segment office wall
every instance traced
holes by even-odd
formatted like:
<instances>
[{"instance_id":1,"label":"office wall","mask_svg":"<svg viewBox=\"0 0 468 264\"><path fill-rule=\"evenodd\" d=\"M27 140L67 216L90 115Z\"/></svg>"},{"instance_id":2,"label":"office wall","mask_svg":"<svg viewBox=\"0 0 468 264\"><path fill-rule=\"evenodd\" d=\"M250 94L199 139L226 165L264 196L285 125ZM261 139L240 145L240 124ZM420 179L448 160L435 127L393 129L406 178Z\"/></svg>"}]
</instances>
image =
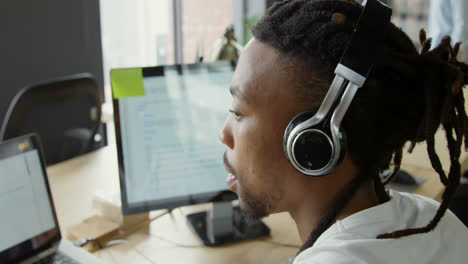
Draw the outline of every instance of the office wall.
<instances>
[{"instance_id":1,"label":"office wall","mask_svg":"<svg viewBox=\"0 0 468 264\"><path fill-rule=\"evenodd\" d=\"M0 125L3 120L10 102L18 91L26 85L38 81L81 72L89 72L95 75L103 94L103 80L99 0L74 0L70 1L56 0L0 0L0 7Z\"/></svg>"}]
</instances>

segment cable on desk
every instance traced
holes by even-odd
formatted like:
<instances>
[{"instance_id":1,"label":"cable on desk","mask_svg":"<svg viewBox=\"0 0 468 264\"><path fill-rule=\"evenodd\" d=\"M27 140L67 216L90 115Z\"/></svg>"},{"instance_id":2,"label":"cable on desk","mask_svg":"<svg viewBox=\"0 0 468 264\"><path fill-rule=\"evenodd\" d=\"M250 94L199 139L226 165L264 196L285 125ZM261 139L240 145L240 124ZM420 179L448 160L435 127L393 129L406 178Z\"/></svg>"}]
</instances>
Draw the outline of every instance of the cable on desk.
<instances>
[{"instance_id":1,"label":"cable on desk","mask_svg":"<svg viewBox=\"0 0 468 264\"><path fill-rule=\"evenodd\" d=\"M106 251L105 251L110 257L112 259L113 263L118 263L118 262L112 253L112 251L110 250Z\"/></svg>"},{"instance_id":2,"label":"cable on desk","mask_svg":"<svg viewBox=\"0 0 468 264\"><path fill-rule=\"evenodd\" d=\"M158 215L143 221L137 224L127 232L123 234L122 235L122 236L126 236L133 233L139 229L144 225L149 224L155 220L167 214L170 214L172 211L172 209L168 210L166 210L166 211Z\"/></svg>"},{"instance_id":3,"label":"cable on desk","mask_svg":"<svg viewBox=\"0 0 468 264\"><path fill-rule=\"evenodd\" d=\"M94 238L83 238L74 241L73 244L74 245L78 247L83 247L89 243L90 242L95 242L99 249L102 249L103 247L103 246L98 239Z\"/></svg>"},{"instance_id":4,"label":"cable on desk","mask_svg":"<svg viewBox=\"0 0 468 264\"><path fill-rule=\"evenodd\" d=\"M155 264L155 262L153 261L139 250L136 247L136 246L131 245L128 241L124 240L120 240L118 241L122 241L126 242L122 244L128 244L127 245L128 247L132 249L139 255L145 259L149 262L153 264ZM108 251L107 251L113 260L115 262L117 261L113 255L110 250ZM106 245L106 246L110 246L109 243L113 242L111 241L109 241ZM116 244L120 244L122 243L114 243Z\"/></svg>"},{"instance_id":5,"label":"cable on desk","mask_svg":"<svg viewBox=\"0 0 468 264\"><path fill-rule=\"evenodd\" d=\"M189 245L181 244L177 242L171 240L151 233L149 235L158 239L169 243L177 247L190 248L201 248L205 246L203 245Z\"/></svg>"},{"instance_id":6,"label":"cable on desk","mask_svg":"<svg viewBox=\"0 0 468 264\"><path fill-rule=\"evenodd\" d=\"M190 248L199 248L206 247L203 245L185 245L157 235L153 234L150 233L149 235L154 237L158 239L169 243L177 247ZM251 241L257 241L266 243L278 246L286 247L295 248L299 249L301 247L300 245L284 243L275 241L271 241L264 239L257 239Z\"/></svg>"},{"instance_id":7,"label":"cable on desk","mask_svg":"<svg viewBox=\"0 0 468 264\"><path fill-rule=\"evenodd\" d=\"M130 243L126 240L120 239L113 239L115 240L111 240L107 242L104 246L105 247L107 247L118 244L128 244Z\"/></svg>"},{"instance_id":8,"label":"cable on desk","mask_svg":"<svg viewBox=\"0 0 468 264\"><path fill-rule=\"evenodd\" d=\"M151 263L154 264L156 263L150 259L150 258L145 255L135 247L133 246L129 246L134 250L141 256Z\"/></svg>"}]
</instances>

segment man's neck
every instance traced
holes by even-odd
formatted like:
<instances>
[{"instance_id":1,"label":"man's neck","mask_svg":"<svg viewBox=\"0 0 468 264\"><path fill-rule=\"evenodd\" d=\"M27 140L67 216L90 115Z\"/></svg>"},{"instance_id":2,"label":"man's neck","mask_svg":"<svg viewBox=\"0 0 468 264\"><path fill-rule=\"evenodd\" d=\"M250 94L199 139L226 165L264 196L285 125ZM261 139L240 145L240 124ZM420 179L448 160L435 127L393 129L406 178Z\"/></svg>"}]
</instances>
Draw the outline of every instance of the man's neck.
<instances>
[{"instance_id":1,"label":"man's neck","mask_svg":"<svg viewBox=\"0 0 468 264\"><path fill-rule=\"evenodd\" d=\"M334 205L334 199L345 189L342 185L340 188L322 190L322 192L326 192L326 194L320 194L320 191L316 192L310 192L310 195L306 197L299 203L297 207L289 211L290 214L295 221L298 229L301 241L305 243L311 233L319 224L322 219ZM355 213L377 205L378 202L372 181L363 183L353 196L351 200L339 211L336 218L332 221L331 225L337 220L343 219ZM323 197L329 197L328 199L324 199ZM322 195L321 199L317 198Z\"/></svg>"}]
</instances>

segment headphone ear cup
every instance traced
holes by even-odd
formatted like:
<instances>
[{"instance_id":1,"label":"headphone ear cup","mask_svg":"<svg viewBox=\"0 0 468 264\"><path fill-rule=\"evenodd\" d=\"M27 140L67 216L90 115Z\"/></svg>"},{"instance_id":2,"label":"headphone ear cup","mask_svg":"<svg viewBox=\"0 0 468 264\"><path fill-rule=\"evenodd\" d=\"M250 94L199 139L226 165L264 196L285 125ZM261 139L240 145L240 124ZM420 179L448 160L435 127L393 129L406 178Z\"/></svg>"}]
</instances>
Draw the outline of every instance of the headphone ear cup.
<instances>
[{"instance_id":1,"label":"headphone ear cup","mask_svg":"<svg viewBox=\"0 0 468 264\"><path fill-rule=\"evenodd\" d=\"M318 124L315 126L301 129L301 131L292 138L292 130L315 115L315 110L301 113L292 119L286 129L283 141L283 149L287 159L297 170L307 175L314 176L321 176L326 174L330 171L326 169L332 160L335 149L331 136ZM288 151L287 144L288 140L292 142Z\"/></svg>"},{"instance_id":2,"label":"headphone ear cup","mask_svg":"<svg viewBox=\"0 0 468 264\"><path fill-rule=\"evenodd\" d=\"M287 142L291 132L296 126L300 124L309 119L315 115L316 111L307 111L299 114L294 117L289 123L285 131L285 133L283 139L283 150L287 158L290 162L292 157L289 157L287 150Z\"/></svg>"},{"instance_id":3,"label":"headphone ear cup","mask_svg":"<svg viewBox=\"0 0 468 264\"><path fill-rule=\"evenodd\" d=\"M347 136L343 128L343 126L340 126L340 142L341 146L340 151L338 162L337 161L336 166L338 166L342 161L346 152L347 152Z\"/></svg>"},{"instance_id":4,"label":"headphone ear cup","mask_svg":"<svg viewBox=\"0 0 468 264\"><path fill-rule=\"evenodd\" d=\"M310 128L303 131L297 135L292 146L293 157L295 162L303 173L313 176L320 176L325 174L324 169L327 168L332 160L334 148L332 141L328 135L319 129Z\"/></svg>"}]
</instances>

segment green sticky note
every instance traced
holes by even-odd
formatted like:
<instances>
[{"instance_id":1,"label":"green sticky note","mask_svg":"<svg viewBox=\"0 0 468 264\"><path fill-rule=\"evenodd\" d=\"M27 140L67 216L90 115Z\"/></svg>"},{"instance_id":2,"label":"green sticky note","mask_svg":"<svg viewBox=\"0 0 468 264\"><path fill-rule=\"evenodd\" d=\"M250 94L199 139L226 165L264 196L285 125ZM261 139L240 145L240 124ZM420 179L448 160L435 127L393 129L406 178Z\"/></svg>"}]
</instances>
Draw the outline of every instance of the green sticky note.
<instances>
[{"instance_id":1,"label":"green sticky note","mask_svg":"<svg viewBox=\"0 0 468 264\"><path fill-rule=\"evenodd\" d=\"M143 79L142 68L130 68L126 69L112 69L110 73L112 90L113 94L113 98L116 99L123 97L138 96L144 95L145 93L143 85Z\"/></svg>"}]
</instances>

